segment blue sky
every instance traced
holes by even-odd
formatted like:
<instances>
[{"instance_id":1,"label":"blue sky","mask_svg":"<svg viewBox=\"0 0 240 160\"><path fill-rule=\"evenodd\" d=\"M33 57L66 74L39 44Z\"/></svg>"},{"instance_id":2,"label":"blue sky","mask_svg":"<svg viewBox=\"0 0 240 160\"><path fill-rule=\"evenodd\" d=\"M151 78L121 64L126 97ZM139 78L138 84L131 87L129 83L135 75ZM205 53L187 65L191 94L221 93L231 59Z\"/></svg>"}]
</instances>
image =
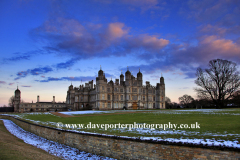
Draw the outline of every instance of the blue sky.
<instances>
[{"instance_id":1,"label":"blue sky","mask_svg":"<svg viewBox=\"0 0 240 160\"><path fill-rule=\"evenodd\" d=\"M206 68L209 61L218 58L229 60L239 64L240 60L240 2L236 0L204 0L200 1L190 0L93 0L86 1L71 0L1 0L0 5L0 94L0 106L7 105L17 86L21 89L22 99L26 102L36 102L38 94L41 101L52 101L52 96L56 96L56 101L65 101L68 87L71 83L77 87L81 84L94 80L101 65L109 80L119 78L121 71L125 73L128 67L135 77L139 69L143 74L144 85L147 80L153 85L158 83L162 72L165 79L166 89L166 95L173 101L178 102L178 97L188 94L195 98L197 93L193 92L196 69L199 67Z\"/></svg>"}]
</instances>

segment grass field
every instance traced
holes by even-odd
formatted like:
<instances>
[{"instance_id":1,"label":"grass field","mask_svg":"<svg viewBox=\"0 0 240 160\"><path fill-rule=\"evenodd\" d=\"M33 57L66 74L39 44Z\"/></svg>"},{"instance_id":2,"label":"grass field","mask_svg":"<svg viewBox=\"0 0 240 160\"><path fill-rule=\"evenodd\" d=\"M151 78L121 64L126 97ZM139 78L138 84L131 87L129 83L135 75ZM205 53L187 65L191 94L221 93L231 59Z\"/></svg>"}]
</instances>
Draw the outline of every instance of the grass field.
<instances>
[{"instance_id":1,"label":"grass field","mask_svg":"<svg viewBox=\"0 0 240 160\"><path fill-rule=\"evenodd\" d=\"M0 160L11 160L15 159L22 160L40 160L45 159L60 160L60 158L50 155L46 152L38 148L37 148L25 143L21 140L14 136L6 130L5 126L4 126L2 121L0 119Z\"/></svg>"},{"instance_id":2,"label":"grass field","mask_svg":"<svg viewBox=\"0 0 240 160\"><path fill-rule=\"evenodd\" d=\"M225 109L220 110L156 110L152 110L152 112L138 112L122 114L125 112L110 111L106 113L96 114L77 114L72 117L61 117L50 114L22 114L18 116L24 119L36 123L53 127L56 127L56 123L61 122L64 124L83 124L86 126L90 122L93 124L132 124L135 122L138 124L169 124L169 123L178 125L183 124L188 124L188 126L197 122L200 124L200 128L196 129L190 128L184 128L168 129L164 130L160 128L154 130L148 129L132 129L131 131L127 128L108 129L108 130L97 128L92 129L80 128L74 128L74 130L108 134L115 135L140 137L138 136L150 137L173 138L190 138L217 139L235 141L239 141L240 137L240 109Z\"/></svg>"}]
</instances>

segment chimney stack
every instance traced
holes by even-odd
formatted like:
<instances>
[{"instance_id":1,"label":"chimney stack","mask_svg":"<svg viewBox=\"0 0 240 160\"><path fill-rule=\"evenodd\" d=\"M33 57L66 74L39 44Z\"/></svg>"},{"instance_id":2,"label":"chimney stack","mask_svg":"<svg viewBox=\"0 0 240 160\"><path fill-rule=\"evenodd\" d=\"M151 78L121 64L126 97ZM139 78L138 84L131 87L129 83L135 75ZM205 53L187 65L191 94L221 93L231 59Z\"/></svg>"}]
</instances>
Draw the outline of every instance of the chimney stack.
<instances>
[{"instance_id":1,"label":"chimney stack","mask_svg":"<svg viewBox=\"0 0 240 160\"><path fill-rule=\"evenodd\" d=\"M37 102L39 102L40 98L38 94L37 98Z\"/></svg>"},{"instance_id":2,"label":"chimney stack","mask_svg":"<svg viewBox=\"0 0 240 160\"><path fill-rule=\"evenodd\" d=\"M55 96L53 96L53 103L55 103Z\"/></svg>"}]
</instances>

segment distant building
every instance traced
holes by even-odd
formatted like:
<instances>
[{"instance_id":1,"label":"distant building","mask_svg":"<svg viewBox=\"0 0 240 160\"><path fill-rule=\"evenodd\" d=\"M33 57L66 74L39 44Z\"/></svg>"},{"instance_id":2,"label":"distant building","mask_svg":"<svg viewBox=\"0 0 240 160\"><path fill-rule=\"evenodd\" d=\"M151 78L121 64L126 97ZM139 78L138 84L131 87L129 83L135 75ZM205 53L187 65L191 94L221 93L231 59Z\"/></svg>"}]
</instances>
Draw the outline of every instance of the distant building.
<instances>
[{"instance_id":1,"label":"distant building","mask_svg":"<svg viewBox=\"0 0 240 160\"><path fill-rule=\"evenodd\" d=\"M74 110L94 109L95 110L110 110L133 109L165 109L165 86L163 77L160 78L160 83L158 83L154 86L150 85L150 82L146 81L146 85L142 84L143 74L139 71L137 74L137 78L134 77L128 69L125 73L125 82L124 80L124 76L122 73L120 76L120 83L118 78L114 82L111 80L108 82L101 68L98 73L98 77L96 77L96 84L93 85L93 80L88 83L85 83L85 86L81 84L78 88L73 86L72 83L69 87L67 92L66 103L67 108Z\"/></svg>"},{"instance_id":2,"label":"distant building","mask_svg":"<svg viewBox=\"0 0 240 160\"><path fill-rule=\"evenodd\" d=\"M35 103L25 102L21 102L21 92L18 88L15 90L14 103L14 112L22 112L20 113L27 112L36 112L53 111L65 111L67 110L66 105L65 103L56 103L55 100L55 96L53 96L53 101L51 102L40 102L40 98L41 97L37 96L37 102Z\"/></svg>"}]
</instances>

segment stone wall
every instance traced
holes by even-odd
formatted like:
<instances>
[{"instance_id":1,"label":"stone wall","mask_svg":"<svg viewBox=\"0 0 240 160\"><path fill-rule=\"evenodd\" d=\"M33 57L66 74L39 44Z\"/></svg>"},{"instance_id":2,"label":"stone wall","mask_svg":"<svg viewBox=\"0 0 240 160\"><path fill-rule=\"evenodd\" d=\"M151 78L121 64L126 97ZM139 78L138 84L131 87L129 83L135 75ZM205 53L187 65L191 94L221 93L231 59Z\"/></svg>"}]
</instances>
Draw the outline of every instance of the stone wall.
<instances>
[{"instance_id":1,"label":"stone wall","mask_svg":"<svg viewBox=\"0 0 240 160\"><path fill-rule=\"evenodd\" d=\"M29 123L12 117L0 115L0 118L10 119L16 124L25 130L26 130L44 138L74 147L86 152L109 157L120 159L236 159L240 159L240 155L239 151L225 151L217 150L202 148L173 145L162 144L159 142L154 142L124 138L99 135L86 134L67 131L51 128Z\"/></svg>"}]
</instances>

